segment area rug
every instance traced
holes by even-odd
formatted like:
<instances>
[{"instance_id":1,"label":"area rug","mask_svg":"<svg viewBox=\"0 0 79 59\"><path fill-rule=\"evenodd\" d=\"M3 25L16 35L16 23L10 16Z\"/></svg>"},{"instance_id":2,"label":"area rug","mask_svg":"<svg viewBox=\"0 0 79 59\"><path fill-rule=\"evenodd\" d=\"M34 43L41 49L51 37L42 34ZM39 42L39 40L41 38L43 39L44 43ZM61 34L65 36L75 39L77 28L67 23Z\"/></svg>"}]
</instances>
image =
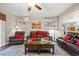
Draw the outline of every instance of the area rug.
<instances>
[{"instance_id":1,"label":"area rug","mask_svg":"<svg viewBox=\"0 0 79 59\"><path fill-rule=\"evenodd\" d=\"M0 56L66 56L70 56L68 53L56 44L55 45L55 50L54 55L50 53L41 53L40 55L37 53L28 53L25 55L24 46L25 45L14 45L7 48L1 51L0 52Z\"/></svg>"}]
</instances>

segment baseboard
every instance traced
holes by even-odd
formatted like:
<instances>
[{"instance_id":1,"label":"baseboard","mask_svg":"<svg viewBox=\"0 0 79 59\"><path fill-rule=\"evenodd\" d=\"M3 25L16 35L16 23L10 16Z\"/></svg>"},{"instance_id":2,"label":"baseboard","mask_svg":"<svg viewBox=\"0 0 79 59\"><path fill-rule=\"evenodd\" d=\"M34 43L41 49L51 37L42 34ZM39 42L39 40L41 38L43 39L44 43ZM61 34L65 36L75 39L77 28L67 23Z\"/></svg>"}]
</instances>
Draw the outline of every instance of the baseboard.
<instances>
[{"instance_id":1,"label":"baseboard","mask_svg":"<svg viewBox=\"0 0 79 59\"><path fill-rule=\"evenodd\" d=\"M0 51L6 49L8 46L9 48L9 43L5 44L4 46L0 47Z\"/></svg>"}]
</instances>

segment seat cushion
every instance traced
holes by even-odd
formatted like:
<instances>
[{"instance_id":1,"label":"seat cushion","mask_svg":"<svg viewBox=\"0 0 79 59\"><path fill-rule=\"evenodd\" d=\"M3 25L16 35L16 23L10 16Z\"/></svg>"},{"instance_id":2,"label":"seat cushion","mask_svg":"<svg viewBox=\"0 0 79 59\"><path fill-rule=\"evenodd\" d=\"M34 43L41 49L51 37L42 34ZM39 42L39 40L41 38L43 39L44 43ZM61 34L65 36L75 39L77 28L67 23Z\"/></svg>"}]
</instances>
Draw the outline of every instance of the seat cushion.
<instances>
[{"instance_id":1,"label":"seat cushion","mask_svg":"<svg viewBox=\"0 0 79 59\"><path fill-rule=\"evenodd\" d=\"M23 41L23 38L16 38L18 39L14 38L9 40L11 42Z\"/></svg>"}]
</instances>

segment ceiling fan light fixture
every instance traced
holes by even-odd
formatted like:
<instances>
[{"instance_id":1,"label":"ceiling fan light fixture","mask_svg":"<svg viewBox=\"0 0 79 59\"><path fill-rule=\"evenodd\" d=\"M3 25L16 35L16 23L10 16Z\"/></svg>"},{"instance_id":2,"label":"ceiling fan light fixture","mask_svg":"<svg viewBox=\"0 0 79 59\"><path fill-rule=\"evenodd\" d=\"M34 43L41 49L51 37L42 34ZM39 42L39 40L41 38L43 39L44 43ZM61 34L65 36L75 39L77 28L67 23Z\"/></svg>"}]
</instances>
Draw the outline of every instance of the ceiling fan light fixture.
<instances>
[{"instance_id":1,"label":"ceiling fan light fixture","mask_svg":"<svg viewBox=\"0 0 79 59\"><path fill-rule=\"evenodd\" d=\"M26 4L28 5L28 11L31 11L32 7L35 7L39 10L43 9L42 8L39 3L30 3Z\"/></svg>"},{"instance_id":2,"label":"ceiling fan light fixture","mask_svg":"<svg viewBox=\"0 0 79 59\"><path fill-rule=\"evenodd\" d=\"M28 11L31 11L31 7L29 5Z\"/></svg>"},{"instance_id":3,"label":"ceiling fan light fixture","mask_svg":"<svg viewBox=\"0 0 79 59\"><path fill-rule=\"evenodd\" d=\"M42 9L39 4L35 4L35 7L40 10Z\"/></svg>"}]
</instances>

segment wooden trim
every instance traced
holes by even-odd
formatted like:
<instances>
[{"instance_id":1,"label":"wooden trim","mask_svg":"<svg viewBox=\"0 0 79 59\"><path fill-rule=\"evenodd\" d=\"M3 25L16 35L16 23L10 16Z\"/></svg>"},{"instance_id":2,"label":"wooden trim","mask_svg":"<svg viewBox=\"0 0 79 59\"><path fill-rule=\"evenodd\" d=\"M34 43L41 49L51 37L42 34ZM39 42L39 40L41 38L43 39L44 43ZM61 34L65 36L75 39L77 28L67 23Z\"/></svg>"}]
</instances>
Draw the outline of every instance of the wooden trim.
<instances>
[{"instance_id":1,"label":"wooden trim","mask_svg":"<svg viewBox=\"0 0 79 59\"><path fill-rule=\"evenodd\" d=\"M8 45L10 44L7 44L5 45L1 47L0 46L0 51L5 49L10 46Z\"/></svg>"},{"instance_id":2,"label":"wooden trim","mask_svg":"<svg viewBox=\"0 0 79 59\"><path fill-rule=\"evenodd\" d=\"M6 21L6 15L0 12L0 20Z\"/></svg>"},{"instance_id":3,"label":"wooden trim","mask_svg":"<svg viewBox=\"0 0 79 59\"><path fill-rule=\"evenodd\" d=\"M79 34L79 31L66 31L69 32Z\"/></svg>"}]
</instances>

